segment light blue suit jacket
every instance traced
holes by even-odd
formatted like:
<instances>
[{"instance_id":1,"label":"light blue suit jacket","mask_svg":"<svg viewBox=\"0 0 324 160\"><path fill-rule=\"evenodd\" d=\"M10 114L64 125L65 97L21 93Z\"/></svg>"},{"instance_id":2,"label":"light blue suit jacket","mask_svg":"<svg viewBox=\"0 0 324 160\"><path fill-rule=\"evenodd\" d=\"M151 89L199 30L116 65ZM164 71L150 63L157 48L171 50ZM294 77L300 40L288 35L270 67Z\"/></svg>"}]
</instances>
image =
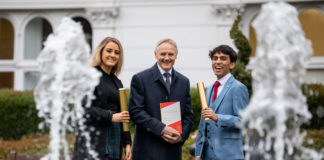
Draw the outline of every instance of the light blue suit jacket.
<instances>
[{"instance_id":1,"label":"light blue suit jacket","mask_svg":"<svg viewBox=\"0 0 324 160\"><path fill-rule=\"evenodd\" d=\"M205 137L205 133L206 123L202 117L200 118L200 122L198 135L196 141L196 145L195 156L202 156L202 152L205 140L209 141L209 146L208 151L212 151L215 153L206 153L211 155L217 159L244 159L243 148L243 139L241 131L236 125L241 119L239 112L247 106L249 98L248 91L245 85L238 81L232 76L231 76L226 83L222 91L218 96L215 102L212 102L212 98L214 85L210 86L206 89L206 95L209 108L212 108L218 117L218 122L216 123L212 120L209 121L207 127L207 137Z\"/></svg>"}]
</instances>

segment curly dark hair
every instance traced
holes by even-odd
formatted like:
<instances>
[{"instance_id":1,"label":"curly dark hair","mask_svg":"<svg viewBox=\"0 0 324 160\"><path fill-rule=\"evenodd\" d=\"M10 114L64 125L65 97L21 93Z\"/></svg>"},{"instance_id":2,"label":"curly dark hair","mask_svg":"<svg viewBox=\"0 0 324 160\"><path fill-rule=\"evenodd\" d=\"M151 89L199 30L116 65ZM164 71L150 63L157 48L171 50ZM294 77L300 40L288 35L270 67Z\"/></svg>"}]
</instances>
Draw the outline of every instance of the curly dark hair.
<instances>
[{"instance_id":1,"label":"curly dark hair","mask_svg":"<svg viewBox=\"0 0 324 160\"><path fill-rule=\"evenodd\" d=\"M223 53L227 55L229 55L231 63L232 62L236 62L237 58L237 54L230 46L226 45L221 45L217 47L212 50L209 51L209 57L212 59L215 53Z\"/></svg>"}]
</instances>

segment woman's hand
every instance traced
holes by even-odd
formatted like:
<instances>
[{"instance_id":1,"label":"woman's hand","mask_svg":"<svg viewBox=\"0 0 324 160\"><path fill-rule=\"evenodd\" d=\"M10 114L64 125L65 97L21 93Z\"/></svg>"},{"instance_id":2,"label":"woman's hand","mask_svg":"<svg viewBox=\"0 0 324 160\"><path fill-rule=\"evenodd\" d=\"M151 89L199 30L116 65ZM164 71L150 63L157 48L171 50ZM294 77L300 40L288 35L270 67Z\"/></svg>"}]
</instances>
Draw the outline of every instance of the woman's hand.
<instances>
[{"instance_id":1,"label":"woman's hand","mask_svg":"<svg viewBox=\"0 0 324 160\"><path fill-rule=\"evenodd\" d=\"M124 111L122 112L113 114L112 117L112 122L129 122L130 118L129 112L128 111Z\"/></svg>"},{"instance_id":2,"label":"woman's hand","mask_svg":"<svg viewBox=\"0 0 324 160\"><path fill-rule=\"evenodd\" d=\"M125 148L125 157L123 157L123 160L130 160L131 158L131 153L132 155L131 150L130 144L127 144Z\"/></svg>"}]
</instances>

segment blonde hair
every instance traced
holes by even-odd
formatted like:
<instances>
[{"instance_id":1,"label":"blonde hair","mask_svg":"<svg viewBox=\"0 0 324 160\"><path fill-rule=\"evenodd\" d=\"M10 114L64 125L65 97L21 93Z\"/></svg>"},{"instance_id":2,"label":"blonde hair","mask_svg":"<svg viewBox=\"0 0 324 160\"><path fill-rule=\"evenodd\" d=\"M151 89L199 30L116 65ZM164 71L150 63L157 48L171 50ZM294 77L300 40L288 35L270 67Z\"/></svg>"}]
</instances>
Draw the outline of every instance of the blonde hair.
<instances>
[{"instance_id":1,"label":"blonde hair","mask_svg":"<svg viewBox=\"0 0 324 160\"><path fill-rule=\"evenodd\" d=\"M95 67L100 65L102 63L102 59L101 58L102 52L106 45L110 42L112 42L118 45L119 49L119 60L117 64L112 68L111 72L116 75L120 75L119 74L121 71L123 63L123 49L121 44L119 40L115 38L111 37L106 37L106 38L102 40L100 44L97 47L92 54L91 59L91 66Z\"/></svg>"},{"instance_id":2,"label":"blonde hair","mask_svg":"<svg viewBox=\"0 0 324 160\"><path fill-rule=\"evenodd\" d=\"M155 49L155 53L157 51L159 46L164 43L168 43L174 46L176 53L178 53L177 44L175 43L176 42L169 38L165 38L163 39L162 39L159 41L158 42Z\"/></svg>"}]
</instances>

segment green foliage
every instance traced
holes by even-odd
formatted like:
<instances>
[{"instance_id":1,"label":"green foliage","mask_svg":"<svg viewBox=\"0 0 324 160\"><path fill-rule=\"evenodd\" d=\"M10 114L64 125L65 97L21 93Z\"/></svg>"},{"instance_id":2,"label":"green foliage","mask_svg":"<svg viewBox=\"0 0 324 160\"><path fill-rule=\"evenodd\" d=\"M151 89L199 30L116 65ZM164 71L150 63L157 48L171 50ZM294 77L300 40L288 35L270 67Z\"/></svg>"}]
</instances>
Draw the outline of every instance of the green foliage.
<instances>
[{"instance_id":1,"label":"green foliage","mask_svg":"<svg viewBox=\"0 0 324 160\"><path fill-rule=\"evenodd\" d=\"M311 129L305 131L307 131L307 134L304 140L303 146L307 147L308 148L312 148L318 151L321 151L319 150L324 149L324 130L309 130Z\"/></svg>"},{"instance_id":2,"label":"green foliage","mask_svg":"<svg viewBox=\"0 0 324 160\"><path fill-rule=\"evenodd\" d=\"M49 151L48 145L49 145L50 140L50 136L47 134L37 134L35 135L24 136L19 140L4 140L0 139L0 160L5 159L9 159L9 155L10 151L11 150L15 151L18 155L26 155L30 156L30 155L34 156L39 157L48 153ZM69 153L71 154L72 153L75 141L75 137L74 134L67 134L66 137L68 144ZM38 159L40 158L36 158L34 159Z\"/></svg>"},{"instance_id":3,"label":"green foliage","mask_svg":"<svg viewBox=\"0 0 324 160\"><path fill-rule=\"evenodd\" d=\"M311 119L309 124L306 124L302 126L302 128L311 129L324 129L324 86L320 84L303 84L302 87L303 94L306 96L308 108L312 115L312 119Z\"/></svg>"},{"instance_id":4,"label":"green foliage","mask_svg":"<svg viewBox=\"0 0 324 160\"><path fill-rule=\"evenodd\" d=\"M194 114L194 121L193 130L197 130L198 129L201 113L201 106L200 99L198 94L198 90L196 88L192 88L190 91L191 97L192 106Z\"/></svg>"},{"instance_id":5,"label":"green foliage","mask_svg":"<svg viewBox=\"0 0 324 160\"><path fill-rule=\"evenodd\" d=\"M38 132L38 125L41 120L37 115L37 111L35 107L35 104L32 92L22 92L7 90L0 90L0 137L6 140L9 139L20 139L24 135L32 134Z\"/></svg>"},{"instance_id":6,"label":"green foliage","mask_svg":"<svg viewBox=\"0 0 324 160\"><path fill-rule=\"evenodd\" d=\"M235 46L238 50L238 57L235 68L231 71L234 77L248 87L249 94L251 97L252 91L252 81L251 72L246 70L246 65L248 64L252 49L251 48L248 40L243 34L239 28L239 24L241 20L241 15L240 10L238 10L238 14L236 18L230 31L230 36L234 41Z\"/></svg>"},{"instance_id":7,"label":"green foliage","mask_svg":"<svg viewBox=\"0 0 324 160\"><path fill-rule=\"evenodd\" d=\"M198 132L198 130L194 130L196 131L191 132L188 139L185 142L182 148L182 159L185 160L194 160L195 158L195 157L191 155L189 149L190 151L190 145L194 143L195 143L195 139L192 139L191 136L192 136Z\"/></svg>"},{"instance_id":8,"label":"green foliage","mask_svg":"<svg viewBox=\"0 0 324 160\"><path fill-rule=\"evenodd\" d=\"M238 61L242 63L243 65L247 65L248 64L252 49L251 48L248 40L244 35L239 28L239 24L241 20L241 14L239 10L238 9L238 14L236 18L230 31L230 36L234 41L234 43L237 49L239 50L238 55Z\"/></svg>"}]
</instances>

